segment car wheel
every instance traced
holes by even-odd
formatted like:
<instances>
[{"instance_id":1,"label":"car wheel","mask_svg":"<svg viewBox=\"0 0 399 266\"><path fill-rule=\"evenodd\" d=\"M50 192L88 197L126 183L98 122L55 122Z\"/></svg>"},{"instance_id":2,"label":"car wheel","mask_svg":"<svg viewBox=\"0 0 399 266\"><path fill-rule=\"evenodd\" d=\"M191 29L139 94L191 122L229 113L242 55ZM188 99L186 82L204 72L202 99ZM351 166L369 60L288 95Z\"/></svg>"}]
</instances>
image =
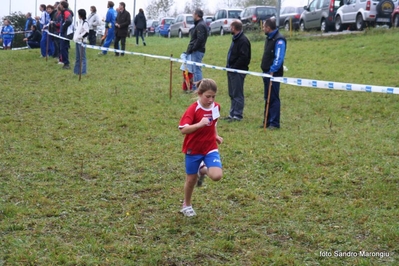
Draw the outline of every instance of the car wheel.
<instances>
[{"instance_id":1,"label":"car wheel","mask_svg":"<svg viewBox=\"0 0 399 266\"><path fill-rule=\"evenodd\" d=\"M179 38L183 38L183 35L180 29L178 33Z\"/></svg>"},{"instance_id":2,"label":"car wheel","mask_svg":"<svg viewBox=\"0 0 399 266\"><path fill-rule=\"evenodd\" d=\"M324 33L328 31L328 29L326 24L326 20L323 18L320 25L321 31L321 32L325 32Z\"/></svg>"},{"instance_id":3,"label":"car wheel","mask_svg":"<svg viewBox=\"0 0 399 266\"><path fill-rule=\"evenodd\" d=\"M300 31L305 31L305 28L304 21L301 21L300 24Z\"/></svg>"},{"instance_id":4,"label":"car wheel","mask_svg":"<svg viewBox=\"0 0 399 266\"><path fill-rule=\"evenodd\" d=\"M224 35L224 31L222 27L220 30L220 35L223 36Z\"/></svg>"},{"instance_id":5,"label":"car wheel","mask_svg":"<svg viewBox=\"0 0 399 266\"><path fill-rule=\"evenodd\" d=\"M284 27L286 31L290 31L290 24L288 20L286 23L285 21L285 26Z\"/></svg>"},{"instance_id":6,"label":"car wheel","mask_svg":"<svg viewBox=\"0 0 399 266\"><path fill-rule=\"evenodd\" d=\"M335 30L338 31L342 31L343 29L343 28L342 22L340 16L337 16L335 20Z\"/></svg>"},{"instance_id":7,"label":"car wheel","mask_svg":"<svg viewBox=\"0 0 399 266\"><path fill-rule=\"evenodd\" d=\"M358 14L356 18L356 30L361 31L364 29L365 24L363 18L361 14Z\"/></svg>"},{"instance_id":8,"label":"car wheel","mask_svg":"<svg viewBox=\"0 0 399 266\"><path fill-rule=\"evenodd\" d=\"M395 15L393 22L393 27L399 27L399 14Z\"/></svg>"}]
</instances>

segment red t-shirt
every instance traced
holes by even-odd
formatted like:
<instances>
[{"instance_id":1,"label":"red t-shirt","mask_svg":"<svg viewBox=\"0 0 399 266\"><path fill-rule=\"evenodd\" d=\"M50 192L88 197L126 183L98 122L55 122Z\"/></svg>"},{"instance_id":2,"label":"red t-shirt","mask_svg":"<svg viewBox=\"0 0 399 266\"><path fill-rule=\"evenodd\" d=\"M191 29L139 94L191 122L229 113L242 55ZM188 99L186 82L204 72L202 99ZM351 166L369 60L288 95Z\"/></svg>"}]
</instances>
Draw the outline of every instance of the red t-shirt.
<instances>
[{"instance_id":1,"label":"red t-shirt","mask_svg":"<svg viewBox=\"0 0 399 266\"><path fill-rule=\"evenodd\" d=\"M179 125L179 129L183 128L186 126L195 124L201 121L205 117L209 119L209 124L201 128L190 134L186 134L183 144L182 152L186 154L193 155L200 154L205 155L212 151L217 151L218 148L216 140L216 128L217 118L214 120L212 117L212 109L217 107L220 113L220 106L218 103L214 102L210 109L206 109L200 105L199 100L188 107L188 108L181 118Z\"/></svg>"}]
</instances>

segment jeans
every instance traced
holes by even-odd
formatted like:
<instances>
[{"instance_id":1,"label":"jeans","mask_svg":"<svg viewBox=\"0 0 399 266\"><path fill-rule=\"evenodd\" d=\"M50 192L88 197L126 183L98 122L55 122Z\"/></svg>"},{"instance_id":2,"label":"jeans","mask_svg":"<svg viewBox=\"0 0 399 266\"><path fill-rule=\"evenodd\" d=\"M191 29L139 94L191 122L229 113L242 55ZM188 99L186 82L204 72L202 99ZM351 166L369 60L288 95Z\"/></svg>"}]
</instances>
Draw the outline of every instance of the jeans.
<instances>
[{"instance_id":1,"label":"jeans","mask_svg":"<svg viewBox=\"0 0 399 266\"><path fill-rule=\"evenodd\" d=\"M74 74L80 75L79 74L81 69L81 74L86 74L87 72L87 66L86 51L86 47L84 47L80 44L76 43L76 57L74 69ZM80 70L80 67L80 62L82 62L82 66Z\"/></svg>"},{"instance_id":2,"label":"jeans","mask_svg":"<svg viewBox=\"0 0 399 266\"><path fill-rule=\"evenodd\" d=\"M271 126L275 127L280 128L280 109L281 105L279 95L280 86L280 82L272 82L272 89L270 95L269 106L268 115L266 123L266 127ZM265 103L264 116L265 118L266 110L266 105L267 99L270 80L270 78L264 77L263 77L264 85L264 95Z\"/></svg>"},{"instance_id":3,"label":"jeans","mask_svg":"<svg viewBox=\"0 0 399 266\"><path fill-rule=\"evenodd\" d=\"M114 39L115 31L113 28L109 28L108 31L107 36L103 45L103 47L108 47L106 48L110 47L111 44ZM102 52L104 55L107 54L107 51L102 51Z\"/></svg>"},{"instance_id":4,"label":"jeans","mask_svg":"<svg viewBox=\"0 0 399 266\"><path fill-rule=\"evenodd\" d=\"M195 83L198 81L202 80L202 70L201 66L197 66L193 65L193 72L194 76L193 81L194 82L193 86L193 90L196 90L197 88ZM204 56L204 53L197 51L191 53L191 61L201 63Z\"/></svg>"},{"instance_id":5,"label":"jeans","mask_svg":"<svg viewBox=\"0 0 399 266\"><path fill-rule=\"evenodd\" d=\"M228 82L228 91L231 101L231 105L229 115L230 117L235 118L242 119L243 117L244 103L244 80L246 76L245 74L236 73L232 72L227 72Z\"/></svg>"},{"instance_id":6,"label":"jeans","mask_svg":"<svg viewBox=\"0 0 399 266\"><path fill-rule=\"evenodd\" d=\"M143 29L136 29L136 44L137 46L139 42L139 38L140 36L143 42L144 45L145 43L145 41L143 35Z\"/></svg>"}]
</instances>

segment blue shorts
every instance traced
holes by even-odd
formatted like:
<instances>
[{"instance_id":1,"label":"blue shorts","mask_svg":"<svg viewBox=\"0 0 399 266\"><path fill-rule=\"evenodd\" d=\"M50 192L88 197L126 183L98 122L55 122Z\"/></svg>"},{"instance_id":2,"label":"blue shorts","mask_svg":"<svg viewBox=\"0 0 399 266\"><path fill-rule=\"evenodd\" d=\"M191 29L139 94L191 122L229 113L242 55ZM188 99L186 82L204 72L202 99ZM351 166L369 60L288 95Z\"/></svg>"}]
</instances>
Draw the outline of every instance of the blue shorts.
<instances>
[{"instance_id":1,"label":"blue shorts","mask_svg":"<svg viewBox=\"0 0 399 266\"><path fill-rule=\"evenodd\" d=\"M3 47L11 47L12 39L3 39Z\"/></svg>"},{"instance_id":2,"label":"blue shorts","mask_svg":"<svg viewBox=\"0 0 399 266\"><path fill-rule=\"evenodd\" d=\"M185 155L185 160L186 174L190 175L193 174L197 174L199 166L203 160L207 168L213 167L217 167L222 168L222 165L219 152L215 150L215 152L208 153L207 155Z\"/></svg>"}]
</instances>

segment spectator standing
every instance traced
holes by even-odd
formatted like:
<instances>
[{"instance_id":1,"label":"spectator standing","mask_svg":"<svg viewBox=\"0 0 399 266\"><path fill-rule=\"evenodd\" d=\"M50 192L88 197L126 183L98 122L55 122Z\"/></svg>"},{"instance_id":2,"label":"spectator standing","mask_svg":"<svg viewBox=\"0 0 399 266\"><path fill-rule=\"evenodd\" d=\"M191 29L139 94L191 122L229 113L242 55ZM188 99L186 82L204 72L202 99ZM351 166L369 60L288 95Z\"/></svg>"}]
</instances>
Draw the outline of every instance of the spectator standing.
<instances>
[{"instance_id":1,"label":"spectator standing","mask_svg":"<svg viewBox=\"0 0 399 266\"><path fill-rule=\"evenodd\" d=\"M48 35L46 31L44 31L48 29L48 25L50 21L50 17L48 11L47 13L47 9L46 5L42 4L40 6L40 11L42 12L40 17L38 16L35 18L38 20L40 27L41 32L42 30L42 38L40 44L41 52L41 56L39 57L45 57L48 55L52 55L52 53L50 53L50 50L53 51L53 48L52 50L49 44L48 48L49 48L47 51L47 39Z\"/></svg>"},{"instance_id":2,"label":"spectator standing","mask_svg":"<svg viewBox=\"0 0 399 266\"><path fill-rule=\"evenodd\" d=\"M71 13L68 8L69 6L67 2L63 0L60 4L61 14L61 20L60 33L61 37L67 38L67 37L73 30L72 31L73 24L72 26L73 17ZM61 39L60 42L60 50L62 62L64 64L63 69L70 69L69 54L69 49L70 45L69 40Z\"/></svg>"},{"instance_id":3,"label":"spectator standing","mask_svg":"<svg viewBox=\"0 0 399 266\"><path fill-rule=\"evenodd\" d=\"M87 42L89 34L89 24L87 20L86 19L86 11L83 9L79 9L78 12L79 19L77 27L77 29L75 30L73 39L76 44L76 57L74 69L74 74L86 74L87 72L86 48L82 45Z\"/></svg>"},{"instance_id":4,"label":"spectator standing","mask_svg":"<svg viewBox=\"0 0 399 266\"><path fill-rule=\"evenodd\" d=\"M186 51L187 55L191 54L191 61L201 63L203 58L205 54L205 47L208 35L208 27L203 19L203 11L198 8L194 12L193 16L194 18L194 28L192 32L191 38ZM200 66L193 66L194 73L194 83L193 90L196 90L196 82L202 79L202 70Z\"/></svg>"},{"instance_id":5,"label":"spectator standing","mask_svg":"<svg viewBox=\"0 0 399 266\"><path fill-rule=\"evenodd\" d=\"M139 37L141 37L142 41L144 46L146 46L146 43L144 39L143 33L146 28L147 28L146 21L146 17L145 17L143 9L141 9L140 7L139 12L134 19L135 28L136 42L136 46L140 45L139 44Z\"/></svg>"},{"instance_id":6,"label":"spectator standing","mask_svg":"<svg viewBox=\"0 0 399 266\"><path fill-rule=\"evenodd\" d=\"M49 5L48 7L47 5L47 10L49 14L50 18L50 22L48 28L49 32L52 34L53 34L57 35L57 31L56 24L53 22L56 20L57 14L57 8L59 3L57 2L56 1L54 6ZM53 45L53 52L52 56L55 58L58 58L59 56L59 40L58 38L51 35L50 34L50 39Z\"/></svg>"},{"instance_id":7,"label":"spectator standing","mask_svg":"<svg viewBox=\"0 0 399 266\"><path fill-rule=\"evenodd\" d=\"M131 18L130 14L125 8L125 4L124 2L120 2L119 6L119 10L117 15L115 27L115 35L114 48L116 49L120 49L119 45L119 41L121 41L121 50L125 51L126 36L127 38L128 33L128 29L131 22ZM115 56L119 56L119 53L115 52ZM122 51L121 56L124 56L124 53Z\"/></svg>"},{"instance_id":8,"label":"spectator standing","mask_svg":"<svg viewBox=\"0 0 399 266\"><path fill-rule=\"evenodd\" d=\"M115 35L115 24L117 13L113 7L114 7L114 2L110 1L108 1L107 8L108 6L108 10L106 16L105 24L105 28L107 32L107 36L103 45L103 47L110 47L111 44L114 39ZM100 55L106 55L107 53L107 51L103 51L98 54Z\"/></svg>"},{"instance_id":9,"label":"spectator standing","mask_svg":"<svg viewBox=\"0 0 399 266\"><path fill-rule=\"evenodd\" d=\"M14 38L14 30L12 26L11 25L10 20L6 19L3 21L4 25L1 29L0 35L0 39L4 40L3 41L3 49L6 50L11 50L12 48L12 42Z\"/></svg>"},{"instance_id":10,"label":"spectator standing","mask_svg":"<svg viewBox=\"0 0 399 266\"><path fill-rule=\"evenodd\" d=\"M267 37L265 42L264 51L261 64L261 68L263 72L274 77L282 77L284 73L283 67L286 49L286 40L284 36L280 34L277 28L275 19L267 19L263 24L263 29ZM279 82L274 82L273 83L269 77L263 77L264 85L264 98L267 103L269 87L270 82L272 82L269 104L268 116L262 126L266 123L266 127L272 130L280 128L280 109L281 105L279 96L280 84ZM266 106L265 104L264 115L265 120Z\"/></svg>"},{"instance_id":11,"label":"spectator standing","mask_svg":"<svg viewBox=\"0 0 399 266\"><path fill-rule=\"evenodd\" d=\"M61 4L58 4L57 7L57 12L55 15L54 21L52 21L52 23L55 27L55 34L59 36L61 36L61 26L63 13ZM59 38L54 38L55 48L55 54L58 54L58 64L63 64L62 60L61 51L61 44L62 40Z\"/></svg>"},{"instance_id":12,"label":"spectator standing","mask_svg":"<svg viewBox=\"0 0 399 266\"><path fill-rule=\"evenodd\" d=\"M101 26L101 21L97 13L97 10L95 6L91 6L90 9L91 12L87 19L87 20L89 24L89 34L88 38L90 46L91 45L96 45L96 37L97 27L100 26Z\"/></svg>"},{"instance_id":13,"label":"spectator standing","mask_svg":"<svg viewBox=\"0 0 399 266\"><path fill-rule=\"evenodd\" d=\"M236 20L231 23L231 32L233 36L231 45L227 55L227 63L226 67L229 68L247 71L251 58L251 46L250 42L243 32L242 27L241 21ZM231 72L227 72L228 86L228 90L231 101L231 104L229 114L227 118L228 122L239 121L243 120L244 100L244 82L246 74Z\"/></svg>"},{"instance_id":14,"label":"spectator standing","mask_svg":"<svg viewBox=\"0 0 399 266\"><path fill-rule=\"evenodd\" d=\"M25 34L25 38L28 38L31 33L31 27L32 25L36 25L36 20L33 19L30 12L29 11L26 15L26 21L24 31L25 31L24 36Z\"/></svg>"},{"instance_id":15,"label":"spectator standing","mask_svg":"<svg viewBox=\"0 0 399 266\"><path fill-rule=\"evenodd\" d=\"M32 49L36 48L40 48L40 42L42 37L40 32L37 30L37 26L36 25L32 25L31 28L31 35L30 33L29 37L22 39L27 42L27 46Z\"/></svg>"}]
</instances>

